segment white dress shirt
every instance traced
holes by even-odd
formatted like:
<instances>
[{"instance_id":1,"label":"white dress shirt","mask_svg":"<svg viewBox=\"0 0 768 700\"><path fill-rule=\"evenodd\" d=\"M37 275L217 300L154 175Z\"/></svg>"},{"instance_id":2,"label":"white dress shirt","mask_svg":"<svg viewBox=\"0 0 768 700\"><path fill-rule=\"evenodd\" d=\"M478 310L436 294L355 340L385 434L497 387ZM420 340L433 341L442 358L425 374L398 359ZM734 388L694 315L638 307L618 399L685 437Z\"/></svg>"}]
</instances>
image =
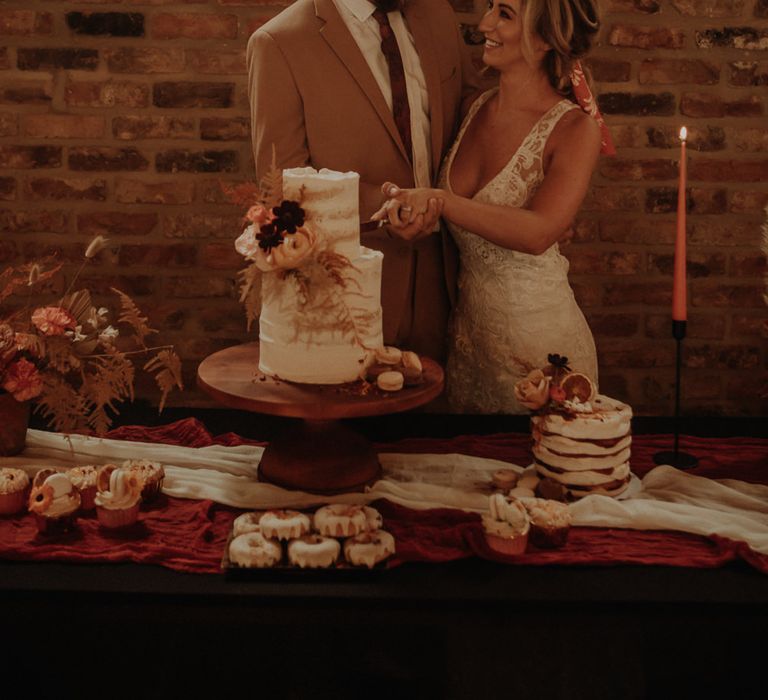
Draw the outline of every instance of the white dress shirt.
<instances>
[{"instance_id":1,"label":"white dress shirt","mask_svg":"<svg viewBox=\"0 0 768 700\"><path fill-rule=\"evenodd\" d=\"M428 96L425 78L412 36L406 25L402 15L399 11L388 12L388 18L402 57L411 118L412 160L416 187L430 187L432 183L431 172L431 146ZM387 104L392 110L392 94L388 63L381 49L380 27L373 14L376 8L369 0L333 0L341 16L369 66Z\"/></svg>"}]
</instances>

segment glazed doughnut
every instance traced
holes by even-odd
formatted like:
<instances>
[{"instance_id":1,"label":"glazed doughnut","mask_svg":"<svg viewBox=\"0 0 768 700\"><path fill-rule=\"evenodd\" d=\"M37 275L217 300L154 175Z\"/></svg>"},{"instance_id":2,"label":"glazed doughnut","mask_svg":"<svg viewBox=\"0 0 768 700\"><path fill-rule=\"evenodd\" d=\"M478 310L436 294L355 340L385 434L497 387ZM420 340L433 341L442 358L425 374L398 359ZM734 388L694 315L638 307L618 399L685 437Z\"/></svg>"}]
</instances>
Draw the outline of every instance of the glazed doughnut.
<instances>
[{"instance_id":1,"label":"glazed doughnut","mask_svg":"<svg viewBox=\"0 0 768 700\"><path fill-rule=\"evenodd\" d=\"M252 532L260 532L260 528L259 523L262 513L256 512L248 512L240 515L233 522L233 536L236 537L240 535Z\"/></svg>"},{"instance_id":2,"label":"glazed doughnut","mask_svg":"<svg viewBox=\"0 0 768 700\"><path fill-rule=\"evenodd\" d=\"M310 534L290 541L287 548L289 562L302 568L326 568L330 566L337 560L340 553L340 543L336 539L315 534Z\"/></svg>"},{"instance_id":3,"label":"glazed doughnut","mask_svg":"<svg viewBox=\"0 0 768 700\"><path fill-rule=\"evenodd\" d=\"M260 532L252 532L237 536L230 542L229 551L229 558L232 563L244 567L264 568L273 566L279 562L282 557L282 548L278 542L265 538Z\"/></svg>"},{"instance_id":4,"label":"glazed doughnut","mask_svg":"<svg viewBox=\"0 0 768 700\"><path fill-rule=\"evenodd\" d=\"M366 530L368 526L368 519L363 507L358 505L338 504L331 504L322 507L316 511L314 518L315 526L320 534L333 537L347 537L355 535Z\"/></svg>"},{"instance_id":5,"label":"glazed doughnut","mask_svg":"<svg viewBox=\"0 0 768 700\"><path fill-rule=\"evenodd\" d=\"M404 384L404 375L398 371L385 371L377 376L376 381L379 388L384 391L398 391L402 389Z\"/></svg>"},{"instance_id":6,"label":"glazed doughnut","mask_svg":"<svg viewBox=\"0 0 768 700\"><path fill-rule=\"evenodd\" d=\"M358 566L366 566L370 568L395 553L395 540L391 534L382 530L362 533L348 539L344 542L344 556L349 563Z\"/></svg>"},{"instance_id":7,"label":"glazed doughnut","mask_svg":"<svg viewBox=\"0 0 768 700\"><path fill-rule=\"evenodd\" d=\"M280 540L286 540L300 537L309 532L311 525L311 520L307 515L295 510L272 510L264 513L259 521L259 528L265 538L276 538Z\"/></svg>"},{"instance_id":8,"label":"glazed doughnut","mask_svg":"<svg viewBox=\"0 0 768 700\"><path fill-rule=\"evenodd\" d=\"M367 530L372 531L379 530L383 524L383 519L380 513L375 508L368 506L364 506L363 510L365 514L367 522Z\"/></svg>"}]
</instances>

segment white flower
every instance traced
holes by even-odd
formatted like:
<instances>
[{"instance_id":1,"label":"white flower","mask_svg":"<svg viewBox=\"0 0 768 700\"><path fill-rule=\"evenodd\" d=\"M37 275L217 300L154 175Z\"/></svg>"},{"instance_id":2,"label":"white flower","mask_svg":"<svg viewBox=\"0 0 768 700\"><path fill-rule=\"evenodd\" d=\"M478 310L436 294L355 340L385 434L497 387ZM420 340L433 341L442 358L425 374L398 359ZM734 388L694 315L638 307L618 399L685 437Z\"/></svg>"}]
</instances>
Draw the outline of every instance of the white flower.
<instances>
[{"instance_id":1,"label":"white flower","mask_svg":"<svg viewBox=\"0 0 768 700\"><path fill-rule=\"evenodd\" d=\"M112 344L119 334L119 331L111 325L105 328L100 332L99 337L100 342L105 345L109 345Z\"/></svg>"}]
</instances>

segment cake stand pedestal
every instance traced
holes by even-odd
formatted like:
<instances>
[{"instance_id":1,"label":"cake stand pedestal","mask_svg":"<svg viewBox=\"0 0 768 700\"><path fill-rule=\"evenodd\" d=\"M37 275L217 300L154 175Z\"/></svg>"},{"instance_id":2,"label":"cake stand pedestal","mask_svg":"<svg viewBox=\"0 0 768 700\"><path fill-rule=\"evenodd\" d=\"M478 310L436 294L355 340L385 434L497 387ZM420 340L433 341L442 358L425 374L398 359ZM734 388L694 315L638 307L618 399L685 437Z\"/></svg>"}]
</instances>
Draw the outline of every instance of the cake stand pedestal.
<instances>
[{"instance_id":1,"label":"cake stand pedestal","mask_svg":"<svg viewBox=\"0 0 768 700\"><path fill-rule=\"evenodd\" d=\"M259 465L259 480L290 489L322 494L331 494L362 490L381 476L381 468L377 456L369 440L341 422L342 419L383 415L405 411L428 403L441 393L445 381L441 366L429 358L422 357L423 379L419 385L388 393L361 382L339 385L314 385L291 383L259 372L259 343L249 343L228 348L210 355L198 366L197 385L220 404L232 408L302 420L287 427L266 447Z\"/></svg>"}]
</instances>

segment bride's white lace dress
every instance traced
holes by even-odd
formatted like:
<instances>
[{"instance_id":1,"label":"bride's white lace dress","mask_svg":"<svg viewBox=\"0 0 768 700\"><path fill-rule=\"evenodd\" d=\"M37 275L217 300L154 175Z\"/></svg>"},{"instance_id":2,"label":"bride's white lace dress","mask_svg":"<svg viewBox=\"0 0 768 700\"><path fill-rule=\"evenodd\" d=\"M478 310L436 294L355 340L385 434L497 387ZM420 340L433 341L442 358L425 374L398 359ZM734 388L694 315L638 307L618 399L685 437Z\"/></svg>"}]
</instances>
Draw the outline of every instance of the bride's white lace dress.
<instances>
[{"instance_id":1,"label":"bride's white lace dress","mask_svg":"<svg viewBox=\"0 0 768 700\"><path fill-rule=\"evenodd\" d=\"M549 353L567 355L571 369L583 372L597 381L597 361L593 337L567 280L568 262L560 253L557 243L540 255L531 255L500 247L471 232L448 222L448 227L460 250L460 263L458 300L452 316L446 374L447 397L452 410L468 413L528 413L516 400L513 391L514 384L531 369L544 367ZM542 156L547 139L559 119L578 105L563 99L541 117L504 168L473 196L476 201L524 208L543 180ZM466 128L482 104L495 93L495 89L483 94L472 106L444 163L439 180L442 188L449 189L451 166Z\"/></svg>"}]
</instances>

